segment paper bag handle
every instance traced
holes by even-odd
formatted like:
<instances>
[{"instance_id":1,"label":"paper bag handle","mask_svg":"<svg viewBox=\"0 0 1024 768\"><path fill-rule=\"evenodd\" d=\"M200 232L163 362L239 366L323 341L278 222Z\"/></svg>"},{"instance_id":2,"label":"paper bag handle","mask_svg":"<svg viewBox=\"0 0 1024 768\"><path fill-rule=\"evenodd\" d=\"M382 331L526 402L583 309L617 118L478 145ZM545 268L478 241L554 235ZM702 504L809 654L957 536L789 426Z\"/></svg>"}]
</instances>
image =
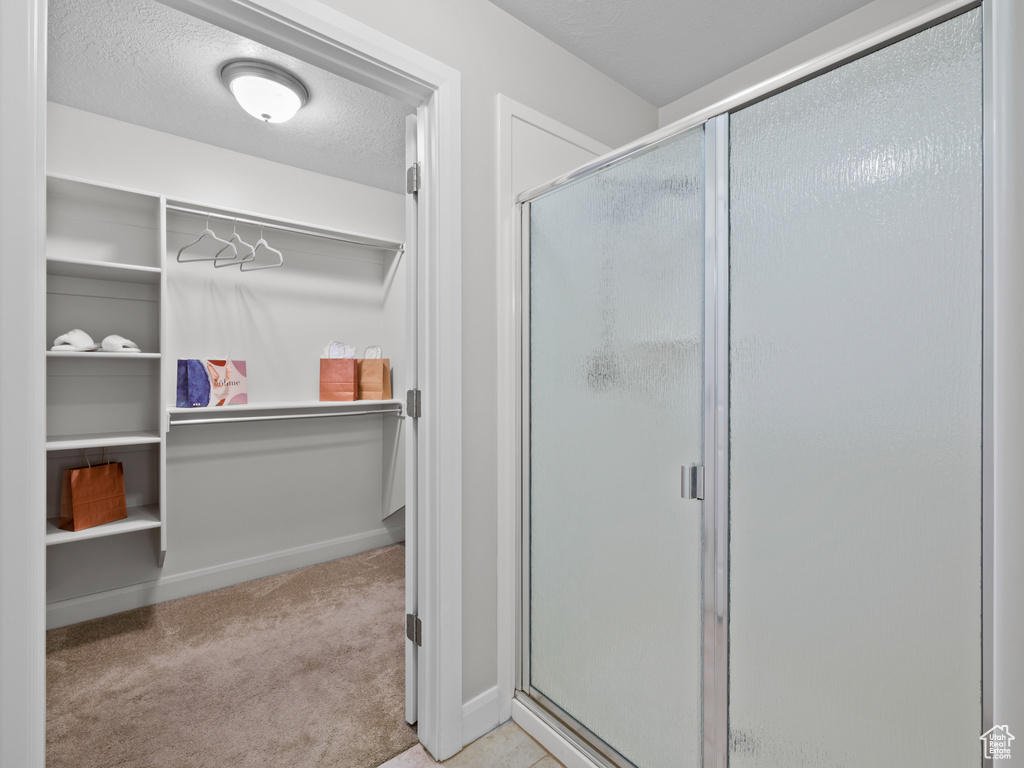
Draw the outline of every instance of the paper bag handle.
<instances>
[{"instance_id":1,"label":"paper bag handle","mask_svg":"<svg viewBox=\"0 0 1024 768\"><path fill-rule=\"evenodd\" d=\"M108 450L106 446L102 447L101 458L100 464L105 464L110 463L108 457ZM88 449L84 447L83 452L83 461L85 462L86 466L91 468L91 463L88 458Z\"/></svg>"}]
</instances>

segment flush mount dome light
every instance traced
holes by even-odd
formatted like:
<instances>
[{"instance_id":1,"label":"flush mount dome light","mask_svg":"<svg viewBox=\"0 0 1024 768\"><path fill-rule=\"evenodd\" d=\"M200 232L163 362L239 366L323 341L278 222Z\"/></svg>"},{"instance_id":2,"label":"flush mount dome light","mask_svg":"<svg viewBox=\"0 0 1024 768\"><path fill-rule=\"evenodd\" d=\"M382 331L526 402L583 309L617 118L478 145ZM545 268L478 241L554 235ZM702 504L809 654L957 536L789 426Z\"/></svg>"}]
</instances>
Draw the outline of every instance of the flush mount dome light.
<instances>
[{"instance_id":1,"label":"flush mount dome light","mask_svg":"<svg viewBox=\"0 0 1024 768\"><path fill-rule=\"evenodd\" d=\"M252 116L265 122L280 123L291 119L308 100L308 90L300 80L288 72L270 63L252 60L238 60L225 63L220 72L221 78L244 110Z\"/></svg>"}]
</instances>

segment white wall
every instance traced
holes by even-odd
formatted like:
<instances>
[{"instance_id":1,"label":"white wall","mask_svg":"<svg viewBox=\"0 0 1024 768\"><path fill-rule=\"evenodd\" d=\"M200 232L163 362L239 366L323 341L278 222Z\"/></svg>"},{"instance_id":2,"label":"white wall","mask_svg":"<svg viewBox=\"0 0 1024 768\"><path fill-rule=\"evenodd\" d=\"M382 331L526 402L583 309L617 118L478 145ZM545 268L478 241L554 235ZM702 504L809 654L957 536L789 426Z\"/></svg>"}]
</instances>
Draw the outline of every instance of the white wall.
<instances>
[{"instance_id":1,"label":"white wall","mask_svg":"<svg viewBox=\"0 0 1024 768\"><path fill-rule=\"evenodd\" d=\"M155 192L181 199L202 201L210 205L250 211L400 242L404 241L404 200L401 195L235 152L50 102L47 110L47 172Z\"/></svg>"},{"instance_id":2,"label":"white wall","mask_svg":"<svg viewBox=\"0 0 1024 768\"><path fill-rule=\"evenodd\" d=\"M1024 219L1020 216L1024 205L1024 74L1024 8L1019 0L994 0L987 8L997 28L986 65L992 64L987 85L991 93L995 127L985 151L990 158L992 205L987 207L992 219L995 272L993 276L995 315L992 346L995 358L993 431L995 460L994 475L994 682L993 723L1008 725L1019 741L1024 731L1024 537L1024 402L1020 396L1024 386L1024 344L1020 338L1024 324L1024 258Z\"/></svg>"},{"instance_id":3,"label":"white wall","mask_svg":"<svg viewBox=\"0 0 1024 768\"><path fill-rule=\"evenodd\" d=\"M931 8L948 4L942 0L875 0L861 8L819 29L664 106L659 109L659 126L664 126L688 116L808 61L906 19L915 17Z\"/></svg>"},{"instance_id":4,"label":"white wall","mask_svg":"<svg viewBox=\"0 0 1024 768\"><path fill-rule=\"evenodd\" d=\"M330 6L460 71L462 79L463 363L463 693L466 702L497 685L496 545L497 424L494 405L496 394L496 320L497 167L498 159L496 95L500 92L607 145L618 146L658 127L655 108L485 0L376 0L320 0Z\"/></svg>"}]
</instances>

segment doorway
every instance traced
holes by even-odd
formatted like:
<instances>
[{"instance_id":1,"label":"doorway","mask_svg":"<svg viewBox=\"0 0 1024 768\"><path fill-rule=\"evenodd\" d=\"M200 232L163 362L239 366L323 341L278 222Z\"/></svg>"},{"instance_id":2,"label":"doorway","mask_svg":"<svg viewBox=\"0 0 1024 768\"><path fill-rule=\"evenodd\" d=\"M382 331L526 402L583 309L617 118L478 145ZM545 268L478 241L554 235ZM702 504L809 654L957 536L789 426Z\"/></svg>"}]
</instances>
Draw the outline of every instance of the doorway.
<instances>
[{"instance_id":1,"label":"doorway","mask_svg":"<svg viewBox=\"0 0 1024 768\"><path fill-rule=\"evenodd\" d=\"M248 3L177 4L249 37L315 60L316 64L370 83L417 106L423 131L422 186L419 196L419 223L429 225L421 242L423 270L435 280L423 287L418 307L430 324L416 341L450 361L442 368L432 364L421 379L422 418L418 425L421 439L433 445L432 457L424 459L419 481L423 483L420 528L424 532L418 567L431 578L424 579L418 606L429 648L419 666L425 678L419 689L424 703L419 718L421 741L441 758L461 749L461 649L458 529L460 516L458 467L460 463L459 312L447 304L443 317L439 317L438 291L459 283L459 228L446 225L450 216L457 219L459 143L446 126L458 126L458 73L377 34L368 42L366 30L343 15L312 3L275 3L274 14ZM24 710L24 724L3 741L21 764L42 764L42 623L13 622L32 629L32 663L19 663L28 686L13 688L22 704L6 711ZM43 578L42 531L26 540L24 605L17 599L5 602L5 610L41 618ZM24 190L43 190L44 174L42 144L25 145L26 169L33 168L22 193L27 209L26 222L41 221L45 200ZM45 52L46 3L26 3L35 33L21 40L12 30L6 52L12 56L26 52L28 43ZM26 430L21 451L41 458L45 423L41 403L32 408L23 409L32 429ZM26 486L6 485L11 492L24 490L26 508L42 509L42 465L37 457L25 473ZM25 275L39 292L45 283L42 241L29 236L32 246L23 252L34 257ZM37 89L32 99L42 106L46 97L42 59L28 57L24 65ZM37 327L32 343L45 337L41 316L26 313ZM445 620L431 621L441 594L445 594ZM41 130L42 112L28 111L28 121ZM27 381L41 373L40 366L27 365ZM440 413L451 428L439 436ZM437 553L444 553L445 569L437 569ZM437 503L439 493L447 500L443 507Z\"/></svg>"},{"instance_id":2,"label":"doorway","mask_svg":"<svg viewBox=\"0 0 1024 768\"><path fill-rule=\"evenodd\" d=\"M406 338L415 336L415 250L405 247L406 166L415 163L415 122L411 161L406 158L407 119L416 108L150 0L110 4L51 1L49 11L47 337L80 326L97 339L118 332L139 342L140 353L47 353L47 614L51 629L144 605L124 632L113 619L90 626L112 638L133 634L142 656L103 653L106 639L94 641L98 666L75 663L68 651L87 630L77 626L48 633L49 758L58 763L95 760L104 752L81 741L87 732L131 760L189 743L165 715L187 698L195 715L220 698L239 717L231 732L262 720L245 703L283 689L263 684L265 695L243 693L265 671L306 666L360 686L297 685L283 711L308 711L301 719L357 763L377 764L416 736L401 720L405 614L399 580L406 499L403 398L391 391L417 387ZM376 610L391 633L362 632L374 660L331 650L347 633L333 631L317 642L297 600L289 621L267 601L231 600L248 619L226 634L214 610L198 635L151 605L389 546L388 568L379 568L380 601L324 596L334 619L349 627ZM54 525L61 502L59 476L82 464L80 446L100 442L123 470L127 518L76 532ZM296 78L308 101L290 121L262 123L238 109L223 79L228 68L255 61ZM208 673L187 693L178 687L192 675L184 670L154 677L143 672L185 661L165 637L183 632L211 649L205 659L232 657L230 634L253 647L237 675ZM317 364L334 341L329 353L362 357L375 348L385 361L360 361L358 369L388 364L376 390L348 393L357 403L327 402L315 374L355 360ZM187 357L202 374L221 357L234 385L226 408L187 408L176 380ZM297 731L274 716L251 735L258 751L280 749L282 734ZM102 678L130 668L137 682L100 696L86 694L94 668ZM269 608L287 633L282 652L260 662L255 647L280 644L263 633ZM227 743L216 737L198 749L214 756ZM415 657L406 676L411 702L415 702ZM415 595L416 569L408 568L408 591ZM313 725L334 708L327 726ZM340 572L331 589L343 589Z\"/></svg>"}]
</instances>

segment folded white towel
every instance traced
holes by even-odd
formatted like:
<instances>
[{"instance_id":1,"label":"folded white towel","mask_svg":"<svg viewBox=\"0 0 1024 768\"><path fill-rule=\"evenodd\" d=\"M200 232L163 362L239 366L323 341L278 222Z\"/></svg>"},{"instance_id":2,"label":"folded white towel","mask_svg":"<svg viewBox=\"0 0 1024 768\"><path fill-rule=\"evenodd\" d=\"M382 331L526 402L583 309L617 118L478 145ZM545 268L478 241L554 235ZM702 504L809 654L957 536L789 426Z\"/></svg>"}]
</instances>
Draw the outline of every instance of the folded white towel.
<instances>
[{"instance_id":1,"label":"folded white towel","mask_svg":"<svg viewBox=\"0 0 1024 768\"><path fill-rule=\"evenodd\" d=\"M119 335L109 335L102 340L102 350L106 352L140 353L140 349L136 343Z\"/></svg>"},{"instance_id":2,"label":"folded white towel","mask_svg":"<svg viewBox=\"0 0 1024 768\"><path fill-rule=\"evenodd\" d=\"M54 341L53 351L92 351L99 348L90 335L79 329L74 329L57 337Z\"/></svg>"}]
</instances>

